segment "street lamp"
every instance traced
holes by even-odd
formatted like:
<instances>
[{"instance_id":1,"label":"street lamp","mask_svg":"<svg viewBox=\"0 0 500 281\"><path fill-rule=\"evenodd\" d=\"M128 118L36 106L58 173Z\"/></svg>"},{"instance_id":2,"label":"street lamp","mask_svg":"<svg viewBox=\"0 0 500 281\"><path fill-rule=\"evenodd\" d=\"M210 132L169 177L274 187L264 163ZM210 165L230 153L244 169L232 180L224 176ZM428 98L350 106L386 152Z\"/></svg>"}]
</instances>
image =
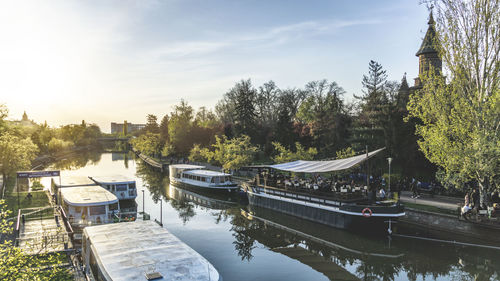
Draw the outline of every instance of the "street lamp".
<instances>
[{"instance_id":1,"label":"street lamp","mask_svg":"<svg viewBox=\"0 0 500 281\"><path fill-rule=\"evenodd\" d=\"M389 178L388 182L389 192L391 189L391 163L393 159L394 158L388 157L387 159L389 166Z\"/></svg>"},{"instance_id":2,"label":"street lamp","mask_svg":"<svg viewBox=\"0 0 500 281\"><path fill-rule=\"evenodd\" d=\"M145 197L144 193L144 189L140 190L142 191L143 203L142 201L143 205L142 203L143 207L143 211L142 212L144 217L145 207L145 199L144 195Z\"/></svg>"}]
</instances>

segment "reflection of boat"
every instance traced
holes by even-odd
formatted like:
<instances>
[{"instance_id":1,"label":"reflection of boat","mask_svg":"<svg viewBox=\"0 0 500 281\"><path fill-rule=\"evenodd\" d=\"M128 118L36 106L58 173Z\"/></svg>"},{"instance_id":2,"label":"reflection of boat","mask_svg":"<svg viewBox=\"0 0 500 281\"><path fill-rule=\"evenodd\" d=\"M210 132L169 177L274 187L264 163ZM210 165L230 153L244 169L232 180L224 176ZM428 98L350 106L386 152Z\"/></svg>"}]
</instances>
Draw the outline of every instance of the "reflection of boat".
<instances>
[{"instance_id":1,"label":"reflection of boat","mask_svg":"<svg viewBox=\"0 0 500 281\"><path fill-rule=\"evenodd\" d=\"M324 225L300 219L267 209L253 206L249 206L249 211L241 210L242 215L251 220L251 227L247 227L243 232L247 236L259 242L273 251L287 256L309 266L315 270L322 273L331 280L361 280L348 264L355 264L378 265L383 264L389 267L396 266L405 260L402 252L397 249L387 248L383 241L374 240L342 230L333 229Z\"/></svg>"},{"instance_id":2,"label":"reflection of boat","mask_svg":"<svg viewBox=\"0 0 500 281\"><path fill-rule=\"evenodd\" d=\"M300 237L329 248L337 250L339 254L366 258L367 257L396 259L405 255L394 249L380 250L386 247L379 239L373 240L369 239L364 236L342 230L333 229L321 224L299 219L274 211L264 208L253 206L248 206L249 210L247 211L242 210L242 214L248 218L253 220L257 220L265 223L266 227L271 227L285 232L292 235ZM276 246L286 247L290 245L286 244Z\"/></svg>"},{"instance_id":3,"label":"reflection of boat","mask_svg":"<svg viewBox=\"0 0 500 281\"><path fill-rule=\"evenodd\" d=\"M96 280L155 280L159 279L172 280L209 280L216 281L221 279L216 269L202 256L165 229L150 221L138 221L136 222L112 224L85 228L83 241L82 254L86 275Z\"/></svg>"},{"instance_id":4,"label":"reflection of boat","mask_svg":"<svg viewBox=\"0 0 500 281\"><path fill-rule=\"evenodd\" d=\"M202 166L183 164L178 164L176 165L170 165L169 167L170 183L182 186L188 186L195 187L207 190L212 190L231 191L238 190L239 188L236 183L233 183L230 174L203 169L206 167Z\"/></svg>"},{"instance_id":5,"label":"reflection of boat","mask_svg":"<svg viewBox=\"0 0 500 281\"><path fill-rule=\"evenodd\" d=\"M88 177L102 187L116 195L119 200L131 200L135 199L137 195L136 184L135 180L119 175L113 176L94 176Z\"/></svg>"},{"instance_id":6,"label":"reflection of boat","mask_svg":"<svg viewBox=\"0 0 500 281\"><path fill-rule=\"evenodd\" d=\"M198 205L212 209L220 209L218 210L226 209L236 204L237 198L234 196L229 196L229 194L216 194L202 190L193 190L189 188L182 188L170 185L167 193L168 197L178 201L185 200L192 202Z\"/></svg>"}]
</instances>

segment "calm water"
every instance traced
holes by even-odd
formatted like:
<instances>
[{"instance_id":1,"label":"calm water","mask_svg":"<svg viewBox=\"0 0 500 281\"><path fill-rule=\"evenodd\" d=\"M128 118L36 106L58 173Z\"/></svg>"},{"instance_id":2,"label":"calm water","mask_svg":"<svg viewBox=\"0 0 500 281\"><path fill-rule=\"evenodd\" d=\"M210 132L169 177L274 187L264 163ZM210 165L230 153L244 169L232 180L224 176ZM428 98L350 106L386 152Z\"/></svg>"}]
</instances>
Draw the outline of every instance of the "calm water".
<instances>
[{"instance_id":1,"label":"calm water","mask_svg":"<svg viewBox=\"0 0 500 281\"><path fill-rule=\"evenodd\" d=\"M394 237L391 242L385 237L370 237L369 233L360 235L327 227L262 209L249 207L239 197L215 196L208 194L200 194L174 187L169 185L168 176L152 169L130 154L108 153L89 153L61 161L53 166L62 170L62 176L73 175L108 175L119 174L136 178L138 187L137 210L142 211L144 202L144 210L151 215L151 219L160 220L160 203L161 201L163 226L201 254L213 264L226 281L239 280L431 280L500 280L500 251L453 246L430 242Z\"/></svg>"}]
</instances>

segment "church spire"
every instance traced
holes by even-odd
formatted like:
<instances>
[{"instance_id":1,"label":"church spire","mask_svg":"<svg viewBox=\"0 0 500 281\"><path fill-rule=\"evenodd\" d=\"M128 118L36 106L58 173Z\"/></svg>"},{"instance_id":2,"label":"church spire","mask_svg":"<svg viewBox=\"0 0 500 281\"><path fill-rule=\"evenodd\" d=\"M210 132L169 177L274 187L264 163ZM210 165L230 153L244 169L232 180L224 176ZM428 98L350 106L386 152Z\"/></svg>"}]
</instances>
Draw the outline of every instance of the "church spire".
<instances>
[{"instance_id":1,"label":"church spire","mask_svg":"<svg viewBox=\"0 0 500 281\"><path fill-rule=\"evenodd\" d=\"M429 16L428 27L427 32L419 49L416 54L419 58L419 77L415 78L415 87L420 87L422 86L420 78L423 75L427 72L432 68L437 74L440 74L442 70L442 61L439 55L439 47L436 34L435 26L435 22L433 16L432 9Z\"/></svg>"},{"instance_id":2,"label":"church spire","mask_svg":"<svg viewBox=\"0 0 500 281\"><path fill-rule=\"evenodd\" d=\"M28 121L28 117L26 113L26 112L25 110L22 117L22 121Z\"/></svg>"}]
</instances>

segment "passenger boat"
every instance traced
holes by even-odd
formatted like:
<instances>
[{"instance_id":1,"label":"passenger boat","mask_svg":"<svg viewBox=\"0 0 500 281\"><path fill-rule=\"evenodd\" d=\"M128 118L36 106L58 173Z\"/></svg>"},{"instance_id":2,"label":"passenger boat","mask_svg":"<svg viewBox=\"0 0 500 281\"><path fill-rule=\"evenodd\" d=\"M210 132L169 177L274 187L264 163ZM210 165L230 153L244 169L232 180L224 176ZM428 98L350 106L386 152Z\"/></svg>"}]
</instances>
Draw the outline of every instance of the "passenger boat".
<instances>
[{"instance_id":1,"label":"passenger boat","mask_svg":"<svg viewBox=\"0 0 500 281\"><path fill-rule=\"evenodd\" d=\"M185 164L169 165L169 175L171 184L177 185L183 187L194 187L209 190L230 191L228 192L239 190L238 184L232 182L232 179L230 174L210 170L206 170L204 165L202 166Z\"/></svg>"},{"instance_id":2,"label":"passenger boat","mask_svg":"<svg viewBox=\"0 0 500 281\"><path fill-rule=\"evenodd\" d=\"M61 205L72 227L81 228L89 225L98 224L110 223L114 221L114 215L119 213L120 207L118 198L112 193L97 185L86 185L82 186L63 187L59 189Z\"/></svg>"},{"instance_id":3,"label":"passenger boat","mask_svg":"<svg viewBox=\"0 0 500 281\"><path fill-rule=\"evenodd\" d=\"M136 184L135 180L125 177L121 175L115 175L113 176L90 176L89 178L97 184L101 186L112 193L116 195L119 200L133 200L137 197L137 193Z\"/></svg>"},{"instance_id":4,"label":"passenger boat","mask_svg":"<svg viewBox=\"0 0 500 281\"><path fill-rule=\"evenodd\" d=\"M168 231L151 221L137 221L88 227L84 229L82 245L82 256L85 267L85 273L90 280L114 281L119 280L174 280L185 281L189 280L212 281L221 281L219 274L212 264L199 254Z\"/></svg>"},{"instance_id":5,"label":"passenger boat","mask_svg":"<svg viewBox=\"0 0 500 281\"><path fill-rule=\"evenodd\" d=\"M339 228L374 232L379 231L386 231L392 233L392 223L396 222L398 218L405 215L404 206L395 201L389 200L378 201L374 199L369 199L360 192L351 196L336 195L332 192L319 195L315 190L304 191L294 189L292 185L290 189L270 186L257 180L253 182L244 183L244 189L248 196L249 204L273 210L294 216ZM373 152L344 159L325 161L297 161L269 166L266 168L298 173L329 173L351 168L368 159L384 149L380 149Z\"/></svg>"}]
</instances>

